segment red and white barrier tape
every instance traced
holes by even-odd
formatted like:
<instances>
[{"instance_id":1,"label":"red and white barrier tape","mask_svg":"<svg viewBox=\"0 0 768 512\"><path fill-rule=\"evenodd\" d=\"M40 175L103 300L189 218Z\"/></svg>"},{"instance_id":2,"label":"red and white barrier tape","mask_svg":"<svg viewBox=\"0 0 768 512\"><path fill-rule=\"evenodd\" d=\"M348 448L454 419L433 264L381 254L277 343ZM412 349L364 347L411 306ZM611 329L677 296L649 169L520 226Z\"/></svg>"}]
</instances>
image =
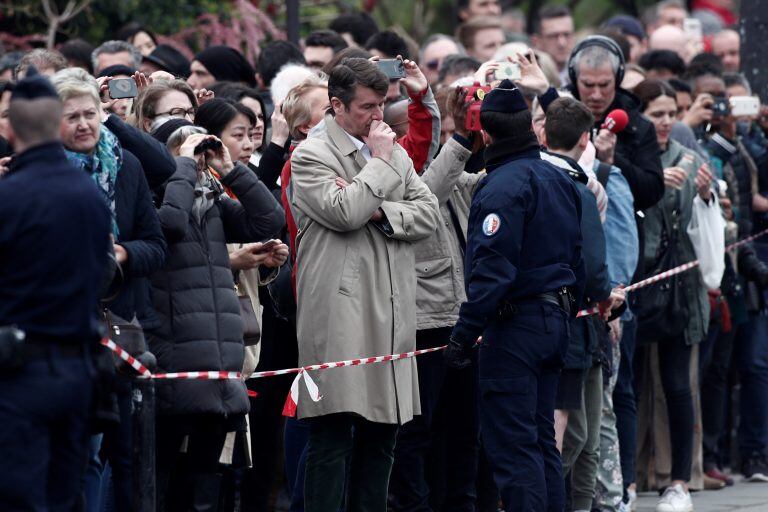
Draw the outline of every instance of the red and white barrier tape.
<instances>
[{"instance_id":1,"label":"red and white barrier tape","mask_svg":"<svg viewBox=\"0 0 768 512\"><path fill-rule=\"evenodd\" d=\"M316 402L322 399L317 386L310 376L308 372L351 366L367 365L412 358L425 354L444 350L446 345L426 349L418 350L397 354L310 365L302 367L253 373L248 379L264 378L290 374L297 374L292 384L291 389L284 406L283 415L294 417L299 399L299 386L303 379L311 399ZM109 339L104 339L101 343L112 350L128 364L138 372L140 377L161 380L207 379L212 380L222 380L226 379L243 380L241 372L200 371L153 374L142 364L127 352ZM629 293L638 289L661 281L694 268L700 264L697 260L666 271L626 287L625 292ZM726 247L725 251L731 251L768 233L767 229ZM579 311L576 316L581 317L600 313L599 307Z\"/></svg>"}]
</instances>

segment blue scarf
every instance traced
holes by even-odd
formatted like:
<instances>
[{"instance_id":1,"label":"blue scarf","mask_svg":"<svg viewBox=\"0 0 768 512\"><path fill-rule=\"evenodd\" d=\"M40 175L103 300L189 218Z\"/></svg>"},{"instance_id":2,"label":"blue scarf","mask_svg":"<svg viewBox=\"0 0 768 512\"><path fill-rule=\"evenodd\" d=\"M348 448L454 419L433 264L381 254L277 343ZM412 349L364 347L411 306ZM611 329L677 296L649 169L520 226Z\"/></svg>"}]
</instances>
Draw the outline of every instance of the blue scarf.
<instances>
[{"instance_id":1,"label":"blue scarf","mask_svg":"<svg viewBox=\"0 0 768 512\"><path fill-rule=\"evenodd\" d=\"M91 155L66 150L67 157L69 162L91 175L101 191L107 204L110 208L112 223L112 232L116 241L120 239L115 210L115 186L117 175L121 167L123 159L122 148L116 136L102 124L99 141Z\"/></svg>"}]
</instances>

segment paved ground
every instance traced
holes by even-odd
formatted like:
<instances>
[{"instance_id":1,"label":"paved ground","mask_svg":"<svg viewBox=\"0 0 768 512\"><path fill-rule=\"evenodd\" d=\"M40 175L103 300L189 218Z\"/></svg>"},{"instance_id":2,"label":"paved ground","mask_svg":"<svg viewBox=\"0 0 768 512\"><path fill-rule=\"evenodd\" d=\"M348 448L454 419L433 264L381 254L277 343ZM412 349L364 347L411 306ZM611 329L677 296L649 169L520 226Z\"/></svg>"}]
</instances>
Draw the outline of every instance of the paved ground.
<instances>
[{"instance_id":1,"label":"paved ground","mask_svg":"<svg viewBox=\"0 0 768 512\"><path fill-rule=\"evenodd\" d=\"M736 475L736 485L716 491L702 491L693 493L694 512L728 512L732 511L745 512L768 512L768 483L747 483L739 481L741 477ZM658 493L641 493L638 502L637 512L653 512L658 499Z\"/></svg>"}]
</instances>

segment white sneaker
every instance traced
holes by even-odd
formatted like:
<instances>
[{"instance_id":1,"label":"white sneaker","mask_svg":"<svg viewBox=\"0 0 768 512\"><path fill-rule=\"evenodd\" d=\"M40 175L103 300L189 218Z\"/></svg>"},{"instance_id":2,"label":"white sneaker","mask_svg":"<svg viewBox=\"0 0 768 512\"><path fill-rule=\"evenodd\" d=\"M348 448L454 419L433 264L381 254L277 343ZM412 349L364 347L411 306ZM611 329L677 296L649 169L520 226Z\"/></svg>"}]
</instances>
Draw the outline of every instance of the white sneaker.
<instances>
[{"instance_id":1,"label":"white sneaker","mask_svg":"<svg viewBox=\"0 0 768 512\"><path fill-rule=\"evenodd\" d=\"M628 496L627 509L631 512L635 512L637 505L637 499L638 499L636 490L629 489L627 490Z\"/></svg>"},{"instance_id":2,"label":"white sneaker","mask_svg":"<svg viewBox=\"0 0 768 512\"><path fill-rule=\"evenodd\" d=\"M656 507L656 512L693 512L693 507L690 493L684 489L682 485L678 484L666 489Z\"/></svg>"}]
</instances>

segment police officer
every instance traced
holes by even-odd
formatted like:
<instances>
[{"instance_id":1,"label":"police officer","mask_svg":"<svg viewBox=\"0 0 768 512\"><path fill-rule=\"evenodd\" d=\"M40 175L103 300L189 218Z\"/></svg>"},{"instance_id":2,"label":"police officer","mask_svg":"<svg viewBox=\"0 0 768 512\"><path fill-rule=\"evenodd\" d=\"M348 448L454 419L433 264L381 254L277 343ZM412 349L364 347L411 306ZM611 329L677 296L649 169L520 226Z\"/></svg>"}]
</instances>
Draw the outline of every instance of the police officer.
<instances>
[{"instance_id":1,"label":"police officer","mask_svg":"<svg viewBox=\"0 0 768 512\"><path fill-rule=\"evenodd\" d=\"M79 496L81 477L86 464L88 435L87 424L95 375L88 352L98 339L97 304L110 250L110 212L91 177L69 165L59 135L63 107L51 83L31 68L26 77L15 86L9 107L10 129L9 141L17 152L6 174L0 178L0 349L0 495L0 510L72 510Z\"/></svg>"},{"instance_id":2,"label":"police officer","mask_svg":"<svg viewBox=\"0 0 768 512\"><path fill-rule=\"evenodd\" d=\"M466 279L467 301L462 306L445 355L448 365L458 368L471 364L472 348L479 335L484 336L478 357L480 381L480 422L485 449L506 511L562 511L564 507L564 486L560 457L555 444L553 419L556 388L568 340L568 320L574 297L579 297L584 279L580 225L581 206L579 193L571 179L540 157L539 146L531 127L531 114L519 90L506 80L484 97L480 118L484 137L489 145L485 152L487 176L474 195L469 218L466 254Z\"/></svg>"}]
</instances>

